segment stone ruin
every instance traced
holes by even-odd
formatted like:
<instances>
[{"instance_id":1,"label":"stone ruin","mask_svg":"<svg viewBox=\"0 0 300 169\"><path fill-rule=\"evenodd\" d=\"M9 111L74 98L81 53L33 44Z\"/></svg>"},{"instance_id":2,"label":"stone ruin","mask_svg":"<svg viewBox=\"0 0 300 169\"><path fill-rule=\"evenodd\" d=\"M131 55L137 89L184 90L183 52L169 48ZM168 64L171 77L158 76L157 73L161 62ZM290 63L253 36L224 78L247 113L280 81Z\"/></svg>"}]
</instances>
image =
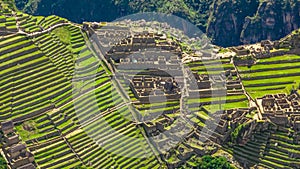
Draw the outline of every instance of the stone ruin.
<instances>
[{"instance_id":1,"label":"stone ruin","mask_svg":"<svg viewBox=\"0 0 300 169\"><path fill-rule=\"evenodd\" d=\"M158 121L152 122L148 122L142 123L143 128L144 128L147 133L147 135L151 137L156 136L165 131L165 130L164 126L166 125L170 126L168 125L174 124L172 123L176 120L173 118L169 118L169 117L165 115L161 115L164 117L162 118Z\"/></svg>"},{"instance_id":2,"label":"stone ruin","mask_svg":"<svg viewBox=\"0 0 300 169\"><path fill-rule=\"evenodd\" d=\"M229 48L238 55L236 56L251 56L254 58L259 59L268 58L276 56L281 56L286 54L289 53L283 50L279 50L271 51L274 49L286 48L290 48L294 43L292 43L288 41L287 42L283 41L275 41L273 42L269 40L264 40L257 44L253 45L240 46L234 47ZM241 61L235 63L238 64L241 66L249 65L249 63L241 63Z\"/></svg>"},{"instance_id":3,"label":"stone ruin","mask_svg":"<svg viewBox=\"0 0 300 169\"><path fill-rule=\"evenodd\" d=\"M246 116L257 109L255 108L239 108L237 109L224 110L224 111L218 113L218 112L212 115L213 118L209 124L213 124L214 121L219 121L215 130L215 133L217 133L217 134L213 134L212 140L217 143L221 144L228 141L230 135L239 125L244 124L251 122L251 118L250 118ZM245 137L241 138L242 142L246 142L248 138L247 138L245 134Z\"/></svg>"},{"instance_id":4,"label":"stone ruin","mask_svg":"<svg viewBox=\"0 0 300 169\"><path fill-rule=\"evenodd\" d=\"M22 143L20 139L19 140L19 135L15 133L14 126L14 125L12 121L1 122L1 130L3 134L4 139L3 140L3 145L2 149L8 162L9 166L13 169L35 169L34 155L29 151L27 149L26 145Z\"/></svg>"},{"instance_id":5,"label":"stone ruin","mask_svg":"<svg viewBox=\"0 0 300 169\"><path fill-rule=\"evenodd\" d=\"M146 31L132 35L125 35L121 37L117 34L113 36L117 36L111 40L110 39L110 43L113 42L112 46L106 54L106 58L111 61L113 60L113 64L116 63L120 63L120 59L123 58L135 52L140 52L141 50L148 49L157 49L172 52L177 55L181 54L180 49L180 48L178 44L172 40L170 40L166 39L166 35L162 34L156 34ZM108 35L104 34L103 36L105 37ZM111 32L108 33L111 34Z\"/></svg>"},{"instance_id":6,"label":"stone ruin","mask_svg":"<svg viewBox=\"0 0 300 169\"><path fill-rule=\"evenodd\" d=\"M212 87L212 83L209 77L209 75L201 74L200 76L199 74L195 72L196 73L193 73L194 76L197 82L198 88L196 89L210 89Z\"/></svg>"},{"instance_id":7,"label":"stone ruin","mask_svg":"<svg viewBox=\"0 0 300 169\"><path fill-rule=\"evenodd\" d=\"M251 66L255 64L255 60L252 56L248 55L248 56L242 58L240 57L234 57L233 60L234 65L239 66Z\"/></svg>"},{"instance_id":8,"label":"stone ruin","mask_svg":"<svg viewBox=\"0 0 300 169\"><path fill-rule=\"evenodd\" d=\"M259 101L256 102L260 103L260 107L262 111L262 116L263 120L269 120L273 123L280 126L293 128L295 131L299 132L300 130L300 98L298 93L294 93L289 95L283 94L267 95L257 100Z\"/></svg>"},{"instance_id":9,"label":"stone ruin","mask_svg":"<svg viewBox=\"0 0 300 169\"><path fill-rule=\"evenodd\" d=\"M118 63L114 62L114 66L115 64L119 69L136 70L144 70L142 69L147 68L162 70L168 70L174 72L174 74L179 74L181 73L178 73L182 71L180 66L179 65L180 61L179 57L170 53L153 50L149 51L148 49L148 51L142 54L138 53L135 53L128 56L125 56L121 58L119 58Z\"/></svg>"},{"instance_id":10,"label":"stone ruin","mask_svg":"<svg viewBox=\"0 0 300 169\"><path fill-rule=\"evenodd\" d=\"M250 50L245 48L246 47L240 46L236 46L238 47L231 47L230 49L234 52L239 56L246 55L250 54Z\"/></svg>"},{"instance_id":11,"label":"stone ruin","mask_svg":"<svg viewBox=\"0 0 300 169\"><path fill-rule=\"evenodd\" d=\"M282 48L289 49L288 54L295 54L299 55L300 53L300 42L299 44L300 36L300 32L299 30L295 30L295 31L286 37L278 41L276 41L276 48Z\"/></svg>"},{"instance_id":12,"label":"stone ruin","mask_svg":"<svg viewBox=\"0 0 300 169\"><path fill-rule=\"evenodd\" d=\"M171 77L165 77L145 76L135 76L134 78L130 80L130 88L133 93L138 100L142 103L148 103L152 101L158 102L163 101L167 101L163 99L172 100L179 100L181 95L180 86L178 82L176 82L175 78Z\"/></svg>"},{"instance_id":13,"label":"stone ruin","mask_svg":"<svg viewBox=\"0 0 300 169\"><path fill-rule=\"evenodd\" d=\"M168 39L166 35L161 33L155 33L148 31L144 31L137 33L130 32L130 34L125 34L120 37L118 32L123 32L117 30L109 31L101 30L100 34L104 37L109 36L112 40L109 41L117 43L111 43L112 47L107 51L105 56L114 70L121 70L116 72L120 77L124 77L125 81L129 79L129 86L135 97L142 103L148 103L152 101L159 102L163 99L170 100L179 100L181 96L180 91L180 84L183 80L183 73L180 64L181 60L181 51L179 46L175 41ZM129 73L124 73L128 70L132 70L143 73L140 73L132 78ZM124 34L129 32L123 31ZM147 68L147 72L143 71Z\"/></svg>"}]
</instances>

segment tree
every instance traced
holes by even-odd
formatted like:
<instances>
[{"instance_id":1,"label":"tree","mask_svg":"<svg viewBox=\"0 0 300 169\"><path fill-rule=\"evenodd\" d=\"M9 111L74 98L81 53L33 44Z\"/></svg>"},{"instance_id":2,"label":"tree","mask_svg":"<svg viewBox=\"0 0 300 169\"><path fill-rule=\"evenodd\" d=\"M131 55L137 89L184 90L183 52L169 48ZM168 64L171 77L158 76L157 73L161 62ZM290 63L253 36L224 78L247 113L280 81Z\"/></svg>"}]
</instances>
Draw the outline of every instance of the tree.
<instances>
[{"instance_id":1,"label":"tree","mask_svg":"<svg viewBox=\"0 0 300 169\"><path fill-rule=\"evenodd\" d=\"M197 168L200 169L234 169L226 159L225 157L217 157L207 156L203 156L202 159L202 164Z\"/></svg>"},{"instance_id":2,"label":"tree","mask_svg":"<svg viewBox=\"0 0 300 169\"><path fill-rule=\"evenodd\" d=\"M209 155L206 155L200 158L194 158L193 161L193 163L197 166L192 168L196 169L234 169L234 167L229 163L225 157L213 157ZM185 168L184 166L183 168Z\"/></svg>"},{"instance_id":3,"label":"tree","mask_svg":"<svg viewBox=\"0 0 300 169\"><path fill-rule=\"evenodd\" d=\"M4 158L0 155L0 169L7 169L7 167L8 169L7 164Z\"/></svg>"}]
</instances>

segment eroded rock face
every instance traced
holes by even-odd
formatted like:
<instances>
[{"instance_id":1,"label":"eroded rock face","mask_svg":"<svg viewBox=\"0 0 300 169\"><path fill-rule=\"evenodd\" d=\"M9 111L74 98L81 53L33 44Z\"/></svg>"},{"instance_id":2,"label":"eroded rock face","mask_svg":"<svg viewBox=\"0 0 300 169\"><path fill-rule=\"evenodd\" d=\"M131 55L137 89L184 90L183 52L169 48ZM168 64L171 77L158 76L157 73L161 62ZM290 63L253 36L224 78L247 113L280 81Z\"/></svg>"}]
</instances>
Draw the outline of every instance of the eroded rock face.
<instances>
[{"instance_id":1,"label":"eroded rock face","mask_svg":"<svg viewBox=\"0 0 300 169\"><path fill-rule=\"evenodd\" d=\"M111 21L122 16L138 12L154 12L170 13L181 17L188 20L199 27L202 31L207 33L212 39L214 44L225 47L258 42L265 39L276 40L285 36L293 30L299 28L300 20L299 0L171 0L82 0L60 0L56 2L47 0L35 1L28 3L24 3L24 0L15 0L19 8L27 12L37 15L47 15L54 14L65 17L74 22L80 23L84 21Z\"/></svg>"},{"instance_id":2,"label":"eroded rock face","mask_svg":"<svg viewBox=\"0 0 300 169\"><path fill-rule=\"evenodd\" d=\"M208 23L207 32L208 36L212 38L214 43L221 46L232 46L240 44L240 36L243 29L243 25L246 17L254 15L259 5L259 1L257 0L216 0L211 8L211 12Z\"/></svg>"},{"instance_id":3,"label":"eroded rock face","mask_svg":"<svg viewBox=\"0 0 300 169\"><path fill-rule=\"evenodd\" d=\"M295 0L288 1L284 3L278 0L274 1L263 2L259 7L257 14L253 17L246 18L246 22L244 24L244 28L241 34L241 42L245 43L245 44L257 42L266 39L272 40L276 40L281 38L285 36L294 30L299 28L300 24L299 19L300 15L299 14L300 10L299 5L300 2Z\"/></svg>"},{"instance_id":4,"label":"eroded rock face","mask_svg":"<svg viewBox=\"0 0 300 169\"><path fill-rule=\"evenodd\" d=\"M212 38L215 43L222 46L228 46L253 43L267 39L272 40L276 40L285 36L294 30L299 28L300 24L300 2L296 0L267 0L260 2L257 0L230 0L224 1L218 0L213 4L208 26L207 32Z\"/></svg>"}]
</instances>

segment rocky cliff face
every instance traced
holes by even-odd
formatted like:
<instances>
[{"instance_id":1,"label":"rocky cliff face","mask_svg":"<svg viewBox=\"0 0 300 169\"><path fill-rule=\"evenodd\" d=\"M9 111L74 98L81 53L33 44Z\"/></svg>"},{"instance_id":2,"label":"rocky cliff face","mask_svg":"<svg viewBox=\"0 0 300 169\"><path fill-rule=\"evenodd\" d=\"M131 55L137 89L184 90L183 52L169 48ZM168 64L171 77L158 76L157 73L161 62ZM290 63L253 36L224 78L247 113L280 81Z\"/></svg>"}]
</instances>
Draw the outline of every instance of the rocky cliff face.
<instances>
[{"instance_id":1,"label":"rocky cliff face","mask_svg":"<svg viewBox=\"0 0 300 169\"><path fill-rule=\"evenodd\" d=\"M244 24L243 29L241 33L241 42L248 44L248 43L252 43L266 39L273 40L277 40L290 33L294 30L299 28L300 22L300 10L299 1L294 0L292 1L288 1L284 2L278 1L269 1L261 3L259 7L255 16L253 17L247 17Z\"/></svg>"},{"instance_id":2,"label":"rocky cliff face","mask_svg":"<svg viewBox=\"0 0 300 169\"><path fill-rule=\"evenodd\" d=\"M206 32L212 39L214 44L224 47L252 43L267 39L274 40L282 38L293 30L299 28L300 22L300 0L171 0L82 0L58 0L54 2L47 0L15 0L18 8L30 13L38 15L48 15L53 14L68 18L69 20L80 23L83 21L111 21L122 16L138 12L146 12L153 11L165 13L171 13L187 19L199 27L202 31Z\"/></svg>"},{"instance_id":3,"label":"rocky cliff face","mask_svg":"<svg viewBox=\"0 0 300 169\"><path fill-rule=\"evenodd\" d=\"M280 39L299 27L300 23L300 9L299 11L300 1L294 0L267 0L263 1L253 0L217 0L211 8L211 12L207 29L208 36L212 37L214 43L221 46L229 46L252 43L267 39L273 40Z\"/></svg>"},{"instance_id":4,"label":"rocky cliff face","mask_svg":"<svg viewBox=\"0 0 300 169\"><path fill-rule=\"evenodd\" d=\"M207 33L212 39L215 44L222 46L231 46L240 44L240 36L243 29L243 25L246 17L254 15L259 5L258 0L215 0L214 4L211 7L211 11L210 16L208 22Z\"/></svg>"}]
</instances>

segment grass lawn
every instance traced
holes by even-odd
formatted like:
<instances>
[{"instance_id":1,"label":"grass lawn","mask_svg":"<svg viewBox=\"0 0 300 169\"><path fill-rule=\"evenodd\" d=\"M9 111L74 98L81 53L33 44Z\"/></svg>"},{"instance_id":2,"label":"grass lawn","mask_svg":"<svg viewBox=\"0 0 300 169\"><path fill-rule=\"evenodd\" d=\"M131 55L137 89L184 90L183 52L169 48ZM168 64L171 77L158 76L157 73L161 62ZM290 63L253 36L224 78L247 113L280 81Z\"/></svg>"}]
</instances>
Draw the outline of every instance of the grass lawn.
<instances>
[{"instance_id":1,"label":"grass lawn","mask_svg":"<svg viewBox=\"0 0 300 169\"><path fill-rule=\"evenodd\" d=\"M23 140L27 140L41 136L41 132L40 134L39 132L36 126L37 126L36 122L32 120L33 121L29 121L15 127L17 131L22 139ZM23 125L27 125L33 128L33 130L32 131L28 131L23 128Z\"/></svg>"},{"instance_id":2,"label":"grass lawn","mask_svg":"<svg viewBox=\"0 0 300 169\"><path fill-rule=\"evenodd\" d=\"M68 28L69 27L64 26L66 27L61 27L57 28L54 30L53 31L54 34L59 38L62 43L63 41L63 43L68 45L71 44L71 34Z\"/></svg>"},{"instance_id":3,"label":"grass lawn","mask_svg":"<svg viewBox=\"0 0 300 169\"><path fill-rule=\"evenodd\" d=\"M259 60L258 63L250 68L243 66L238 68L241 73L242 78L248 78L242 81L246 89L253 98L259 98L267 94L285 93L289 93L293 86L296 88L299 87L300 77L295 73L298 73L300 69L300 61L299 63L300 56L294 55L286 55L282 56L278 56ZM288 61L288 63L283 63L279 61ZM250 73L244 71L246 71L252 72ZM255 78L259 76L261 78ZM265 78L261 77L265 76Z\"/></svg>"}]
</instances>

